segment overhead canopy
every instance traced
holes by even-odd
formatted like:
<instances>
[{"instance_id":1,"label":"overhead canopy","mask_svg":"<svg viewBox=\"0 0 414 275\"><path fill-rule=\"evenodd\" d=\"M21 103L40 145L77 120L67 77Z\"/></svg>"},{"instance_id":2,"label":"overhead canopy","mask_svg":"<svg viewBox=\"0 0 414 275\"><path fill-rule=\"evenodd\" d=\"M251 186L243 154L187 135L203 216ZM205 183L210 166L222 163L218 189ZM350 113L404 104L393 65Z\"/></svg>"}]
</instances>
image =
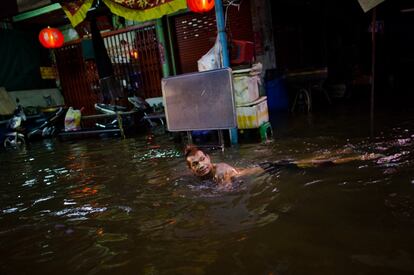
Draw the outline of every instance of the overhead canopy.
<instances>
[{"instance_id":1,"label":"overhead canopy","mask_svg":"<svg viewBox=\"0 0 414 275\"><path fill-rule=\"evenodd\" d=\"M159 18L164 15L176 12L187 8L186 0L102 0L114 14L124 17L125 19L137 21L141 22ZM60 3L72 25L75 26L84 20L88 11L91 7L93 3L93 0L77 0L71 1L61 0Z\"/></svg>"},{"instance_id":2,"label":"overhead canopy","mask_svg":"<svg viewBox=\"0 0 414 275\"><path fill-rule=\"evenodd\" d=\"M381 3L385 1L386 0L358 0L358 1L362 8L364 12L366 12L370 10L375 7Z\"/></svg>"}]
</instances>

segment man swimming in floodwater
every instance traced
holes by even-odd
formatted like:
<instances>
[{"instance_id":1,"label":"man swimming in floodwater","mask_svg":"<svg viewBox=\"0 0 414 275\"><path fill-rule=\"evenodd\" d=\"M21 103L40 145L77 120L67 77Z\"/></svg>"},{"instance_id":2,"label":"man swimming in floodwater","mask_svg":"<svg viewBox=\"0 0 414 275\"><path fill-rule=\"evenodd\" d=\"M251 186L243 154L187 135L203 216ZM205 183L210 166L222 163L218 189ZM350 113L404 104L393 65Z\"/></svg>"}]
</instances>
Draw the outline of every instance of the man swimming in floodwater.
<instances>
[{"instance_id":1,"label":"man swimming in floodwater","mask_svg":"<svg viewBox=\"0 0 414 275\"><path fill-rule=\"evenodd\" d=\"M283 167L293 167L297 168L318 167L329 166L359 160L369 160L379 158L381 155L373 154L368 154L345 157L317 158L305 159L295 161L287 161L285 160L277 162L265 162L258 165L260 166L243 169L237 169L225 163L212 163L208 154L206 154L195 146L190 145L185 148L185 155L187 164L193 174L202 179L208 180L213 180L221 186L230 186L233 179L243 176L273 171L278 168Z\"/></svg>"}]
</instances>

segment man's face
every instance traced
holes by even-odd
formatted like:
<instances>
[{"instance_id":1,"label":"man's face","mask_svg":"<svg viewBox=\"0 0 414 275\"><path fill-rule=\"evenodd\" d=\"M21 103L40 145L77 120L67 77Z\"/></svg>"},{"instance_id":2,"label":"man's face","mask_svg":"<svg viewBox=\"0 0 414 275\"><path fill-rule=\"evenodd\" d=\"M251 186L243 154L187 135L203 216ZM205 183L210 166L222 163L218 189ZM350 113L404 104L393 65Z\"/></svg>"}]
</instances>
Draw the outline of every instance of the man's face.
<instances>
[{"instance_id":1,"label":"man's face","mask_svg":"<svg viewBox=\"0 0 414 275\"><path fill-rule=\"evenodd\" d=\"M186 158L187 162L192 172L197 176L204 176L210 173L213 167L213 165L211 164L209 156L203 153L203 152L199 150L193 155L191 155Z\"/></svg>"}]
</instances>

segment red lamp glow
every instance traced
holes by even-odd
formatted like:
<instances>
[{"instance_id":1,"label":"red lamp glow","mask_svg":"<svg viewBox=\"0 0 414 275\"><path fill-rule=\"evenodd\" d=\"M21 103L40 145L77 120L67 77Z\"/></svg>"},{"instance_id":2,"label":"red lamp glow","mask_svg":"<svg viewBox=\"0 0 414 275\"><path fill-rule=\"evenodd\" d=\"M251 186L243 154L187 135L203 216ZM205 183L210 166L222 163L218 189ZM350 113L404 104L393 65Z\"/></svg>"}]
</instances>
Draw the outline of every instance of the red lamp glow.
<instances>
[{"instance_id":1,"label":"red lamp glow","mask_svg":"<svg viewBox=\"0 0 414 275\"><path fill-rule=\"evenodd\" d=\"M39 40L41 43L45 48L58 48L62 46L64 42L64 37L60 30L53 28L48 27L43 29L42 29L39 34Z\"/></svg>"},{"instance_id":2,"label":"red lamp glow","mask_svg":"<svg viewBox=\"0 0 414 275\"><path fill-rule=\"evenodd\" d=\"M187 0L187 5L190 10L194 12L201 13L207 12L211 10L214 6L214 0Z\"/></svg>"}]
</instances>

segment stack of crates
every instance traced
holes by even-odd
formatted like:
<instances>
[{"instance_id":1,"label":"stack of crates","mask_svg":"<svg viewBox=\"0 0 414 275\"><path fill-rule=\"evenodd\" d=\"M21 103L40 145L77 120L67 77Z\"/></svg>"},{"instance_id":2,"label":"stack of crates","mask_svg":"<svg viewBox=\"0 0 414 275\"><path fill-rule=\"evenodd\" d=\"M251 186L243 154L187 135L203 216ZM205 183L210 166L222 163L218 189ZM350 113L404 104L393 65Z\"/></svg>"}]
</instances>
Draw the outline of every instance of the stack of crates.
<instances>
[{"instance_id":1,"label":"stack of crates","mask_svg":"<svg viewBox=\"0 0 414 275\"><path fill-rule=\"evenodd\" d=\"M258 128L269 121L268 109L266 96L259 96L259 76L250 76L250 69L246 69L244 70L237 70L233 71L233 85L235 98L237 118L237 124L239 129L253 129Z\"/></svg>"}]
</instances>

